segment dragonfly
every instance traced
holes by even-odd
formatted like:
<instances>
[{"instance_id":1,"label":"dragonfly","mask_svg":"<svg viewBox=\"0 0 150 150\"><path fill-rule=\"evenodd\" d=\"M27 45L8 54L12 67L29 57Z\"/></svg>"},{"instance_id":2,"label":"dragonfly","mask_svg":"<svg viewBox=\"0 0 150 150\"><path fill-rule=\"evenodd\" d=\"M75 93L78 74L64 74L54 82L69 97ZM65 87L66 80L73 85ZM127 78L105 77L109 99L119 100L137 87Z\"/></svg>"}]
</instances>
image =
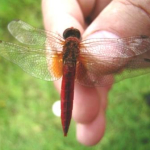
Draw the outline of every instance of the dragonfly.
<instances>
[{"instance_id":1,"label":"dragonfly","mask_svg":"<svg viewBox=\"0 0 150 150\"><path fill-rule=\"evenodd\" d=\"M54 81L60 79L62 76L61 95L61 119L64 136L67 136L68 131L72 115L74 94L74 83L76 82L84 86L92 87L97 86L108 86L114 82L118 82L127 78L138 76L144 74L150 73L150 37L145 35L141 35L129 37L113 39L106 38L106 39L99 38L87 39L81 39L81 34L79 30L73 27L68 28L64 31L62 36L56 33L35 28L20 20L13 20L8 25L8 29L11 34L20 42L20 46L15 44L3 41L0 41L0 55L19 66L26 72L35 77L48 81Z\"/></svg>"}]
</instances>

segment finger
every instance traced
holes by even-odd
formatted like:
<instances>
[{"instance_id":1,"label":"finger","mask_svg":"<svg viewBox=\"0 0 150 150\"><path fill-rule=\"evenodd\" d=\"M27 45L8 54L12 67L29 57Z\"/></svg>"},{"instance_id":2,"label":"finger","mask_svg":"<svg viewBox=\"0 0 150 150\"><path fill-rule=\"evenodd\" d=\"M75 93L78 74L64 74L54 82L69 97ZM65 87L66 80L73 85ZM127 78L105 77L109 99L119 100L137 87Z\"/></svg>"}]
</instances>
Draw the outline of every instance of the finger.
<instances>
[{"instance_id":1,"label":"finger","mask_svg":"<svg viewBox=\"0 0 150 150\"><path fill-rule=\"evenodd\" d=\"M100 101L101 99L100 103L99 112L95 119L91 122L86 124L79 124L78 122L77 127L77 138L79 142L83 144L89 146L94 145L99 142L102 137L103 137L105 130L105 112L107 104L107 96L108 90L105 89L107 88L99 88L98 90ZM91 110L91 112L93 111L95 110Z\"/></svg>"},{"instance_id":2,"label":"finger","mask_svg":"<svg viewBox=\"0 0 150 150\"><path fill-rule=\"evenodd\" d=\"M77 2L78 1L72 0L73 1L63 0L43 0L42 3L43 19L46 30L47 30L60 33L62 36L63 31L67 28L72 26L79 29L81 33L83 32L84 22L84 20L82 12Z\"/></svg>"}]
</instances>

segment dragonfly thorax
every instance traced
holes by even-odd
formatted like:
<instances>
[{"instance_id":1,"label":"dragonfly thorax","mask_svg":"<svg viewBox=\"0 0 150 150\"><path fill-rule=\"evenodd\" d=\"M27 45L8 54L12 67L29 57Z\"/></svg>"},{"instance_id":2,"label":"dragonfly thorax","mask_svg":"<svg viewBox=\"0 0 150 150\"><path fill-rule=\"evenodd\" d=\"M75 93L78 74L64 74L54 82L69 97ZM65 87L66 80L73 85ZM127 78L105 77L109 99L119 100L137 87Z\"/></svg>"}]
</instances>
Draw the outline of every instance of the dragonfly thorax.
<instances>
[{"instance_id":1,"label":"dragonfly thorax","mask_svg":"<svg viewBox=\"0 0 150 150\"><path fill-rule=\"evenodd\" d=\"M65 41L65 43L63 47L63 61L64 63L69 62L76 62L77 59L79 55L79 50L80 40L75 37L68 37Z\"/></svg>"}]
</instances>

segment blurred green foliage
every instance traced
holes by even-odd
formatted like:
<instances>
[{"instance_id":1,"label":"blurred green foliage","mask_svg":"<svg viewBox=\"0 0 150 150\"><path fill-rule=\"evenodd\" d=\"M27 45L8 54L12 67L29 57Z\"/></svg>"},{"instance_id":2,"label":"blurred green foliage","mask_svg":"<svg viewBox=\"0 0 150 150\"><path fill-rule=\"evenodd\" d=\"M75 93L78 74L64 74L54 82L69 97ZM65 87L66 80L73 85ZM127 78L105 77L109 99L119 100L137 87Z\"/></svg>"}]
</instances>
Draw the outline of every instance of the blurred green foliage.
<instances>
[{"instance_id":1,"label":"blurred green foliage","mask_svg":"<svg viewBox=\"0 0 150 150\"><path fill-rule=\"evenodd\" d=\"M54 102L59 99L59 95L54 88L53 83L40 80L32 77L25 73L17 66L0 57L0 130L0 150L30 150L28 149L37 150L72 150L77 149L88 150L86 149L95 150L120 150L124 149L129 150L148 150L150 147L150 120L149 116L150 112L150 108L144 99L144 95L150 92L150 74L144 76L126 80L115 85L111 91L109 97L109 103L107 111L107 128L105 136L100 143L95 146L89 148L81 145L76 141L75 132L75 126L73 120L69 132L67 139L63 137L60 119L53 115L51 107ZM0 39L5 41L14 42L14 40L7 30L7 24L14 19L20 19L38 28L43 28L42 22L41 5L41 0L34 1L30 0L19 1L19 0L14 1L10 0L0 0Z\"/></svg>"}]
</instances>

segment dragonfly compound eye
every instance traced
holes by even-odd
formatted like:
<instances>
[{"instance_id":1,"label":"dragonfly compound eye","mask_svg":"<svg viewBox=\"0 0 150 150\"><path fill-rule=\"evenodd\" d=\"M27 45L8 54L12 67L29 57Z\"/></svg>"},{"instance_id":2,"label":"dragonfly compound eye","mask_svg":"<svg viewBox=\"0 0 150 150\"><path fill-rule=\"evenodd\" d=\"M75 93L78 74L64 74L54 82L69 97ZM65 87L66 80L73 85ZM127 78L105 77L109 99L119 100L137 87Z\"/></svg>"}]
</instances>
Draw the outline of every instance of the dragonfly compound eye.
<instances>
[{"instance_id":1,"label":"dragonfly compound eye","mask_svg":"<svg viewBox=\"0 0 150 150\"><path fill-rule=\"evenodd\" d=\"M67 28L63 33L63 38L65 39L69 37L75 37L79 39L80 39L81 35L79 30L72 27L71 28Z\"/></svg>"}]
</instances>

